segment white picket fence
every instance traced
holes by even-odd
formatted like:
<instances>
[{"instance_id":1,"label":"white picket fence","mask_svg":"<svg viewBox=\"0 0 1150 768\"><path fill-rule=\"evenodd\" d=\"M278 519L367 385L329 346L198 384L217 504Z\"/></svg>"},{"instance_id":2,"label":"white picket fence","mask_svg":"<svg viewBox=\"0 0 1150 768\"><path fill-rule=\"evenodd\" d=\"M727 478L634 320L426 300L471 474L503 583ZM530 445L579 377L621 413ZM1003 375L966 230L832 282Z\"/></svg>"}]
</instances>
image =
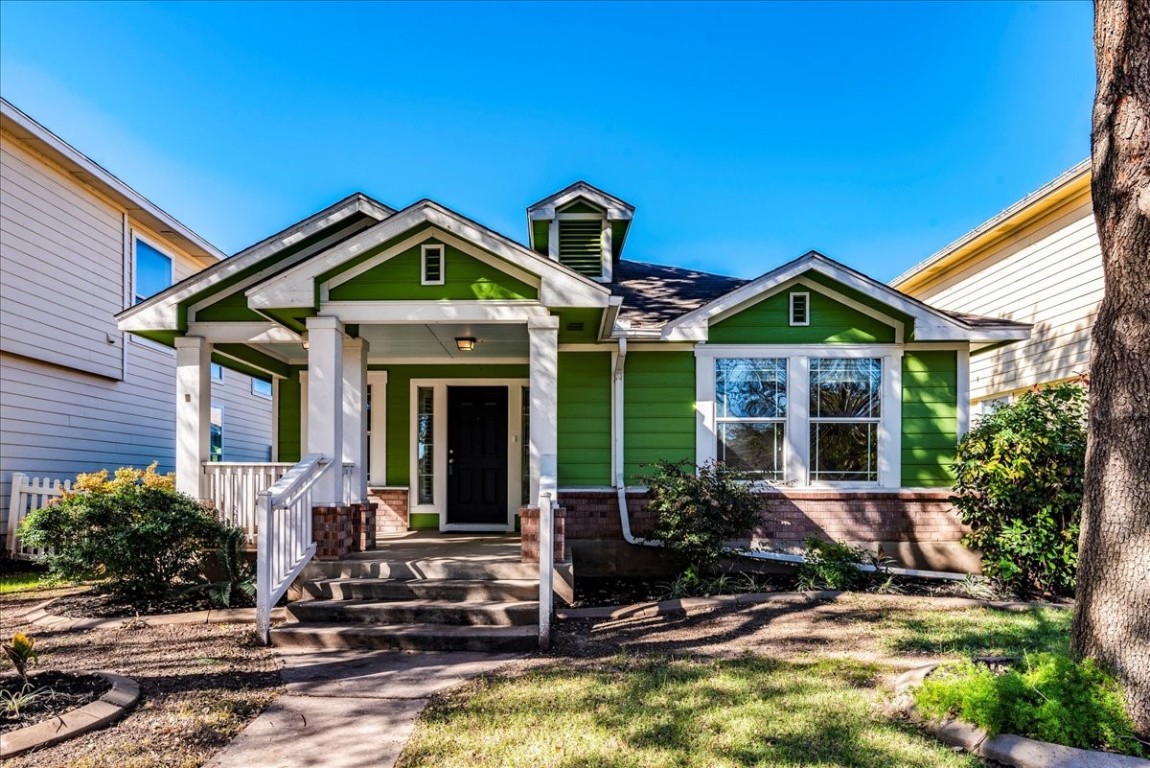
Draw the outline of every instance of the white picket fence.
<instances>
[{"instance_id":1,"label":"white picket fence","mask_svg":"<svg viewBox=\"0 0 1150 768\"><path fill-rule=\"evenodd\" d=\"M47 478L33 478L23 473L16 472L12 477L10 501L7 520L6 545L10 557L14 559L34 559L47 553L43 550L24 546L20 540L19 529L24 519L34 510L45 507L50 501L63 495L65 491L71 488L72 480L63 481Z\"/></svg>"}]
</instances>

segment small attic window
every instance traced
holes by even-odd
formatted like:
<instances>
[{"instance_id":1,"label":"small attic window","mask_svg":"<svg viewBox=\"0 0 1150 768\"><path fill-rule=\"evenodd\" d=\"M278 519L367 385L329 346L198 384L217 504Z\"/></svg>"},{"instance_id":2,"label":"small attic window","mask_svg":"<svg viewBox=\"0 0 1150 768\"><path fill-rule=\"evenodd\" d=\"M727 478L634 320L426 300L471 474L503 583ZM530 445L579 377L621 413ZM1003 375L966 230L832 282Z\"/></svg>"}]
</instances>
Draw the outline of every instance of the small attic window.
<instances>
[{"instance_id":1,"label":"small attic window","mask_svg":"<svg viewBox=\"0 0 1150 768\"><path fill-rule=\"evenodd\" d=\"M445 281L444 276L444 246L440 244L424 244L421 249L421 285L443 285Z\"/></svg>"},{"instance_id":2,"label":"small attic window","mask_svg":"<svg viewBox=\"0 0 1150 768\"><path fill-rule=\"evenodd\" d=\"M791 326L810 326L809 305L809 293L805 292L793 292L789 294L789 317Z\"/></svg>"}]
</instances>

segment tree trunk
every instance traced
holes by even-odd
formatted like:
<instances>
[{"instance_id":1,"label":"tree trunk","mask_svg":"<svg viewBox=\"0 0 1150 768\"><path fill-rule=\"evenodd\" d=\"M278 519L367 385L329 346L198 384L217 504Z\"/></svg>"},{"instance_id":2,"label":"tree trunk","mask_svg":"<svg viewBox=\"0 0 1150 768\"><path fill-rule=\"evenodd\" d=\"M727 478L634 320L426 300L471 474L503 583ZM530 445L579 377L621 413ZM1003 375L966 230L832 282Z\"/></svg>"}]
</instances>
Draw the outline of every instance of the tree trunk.
<instances>
[{"instance_id":1,"label":"tree trunk","mask_svg":"<svg viewBox=\"0 0 1150 768\"><path fill-rule=\"evenodd\" d=\"M1092 127L1093 205L1104 261L1105 293L1093 331L1089 433L1072 650L1077 657L1092 657L1115 673L1124 687L1128 708L1139 734L1150 734L1150 0L1095 0L1097 88Z\"/></svg>"}]
</instances>

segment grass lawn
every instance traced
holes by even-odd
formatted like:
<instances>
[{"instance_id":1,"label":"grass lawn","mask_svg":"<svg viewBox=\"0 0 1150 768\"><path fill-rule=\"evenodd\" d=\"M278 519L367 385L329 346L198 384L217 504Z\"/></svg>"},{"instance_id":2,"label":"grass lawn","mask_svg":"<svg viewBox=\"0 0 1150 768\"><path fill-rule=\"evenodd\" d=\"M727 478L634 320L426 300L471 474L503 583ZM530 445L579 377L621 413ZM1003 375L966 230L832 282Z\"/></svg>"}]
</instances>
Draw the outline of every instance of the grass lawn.
<instances>
[{"instance_id":1,"label":"grass lawn","mask_svg":"<svg viewBox=\"0 0 1150 768\"><path fill-rule=\"evenodd\" d=\"M887 712L888 694L879 686L880 678L894 670L878 659L884 655L923 656L1053 649L1065 644L1070 611L1003 612L979 609L943 610L910 600L871 600L862 595L826 604L734 611L693 619L637 620L561 629L555 658L519 662L439 697L425 711L399 764L404 768L447 765L573 768L704 768L732 766L850 766L884 768L982 765L978 760L950 749Z\"/></svg>"},{"instance_id":2,"label":"grass lawn","mask_svg":"<svg viewBox=\"0 0 1150 768\"><path fill-rule=\"evenodd\" d=\"M31 591L55 585L44 581L48 578L43 572L14 572L0 575L0 595L14 594Z\"/></svg>"}]
</instances>

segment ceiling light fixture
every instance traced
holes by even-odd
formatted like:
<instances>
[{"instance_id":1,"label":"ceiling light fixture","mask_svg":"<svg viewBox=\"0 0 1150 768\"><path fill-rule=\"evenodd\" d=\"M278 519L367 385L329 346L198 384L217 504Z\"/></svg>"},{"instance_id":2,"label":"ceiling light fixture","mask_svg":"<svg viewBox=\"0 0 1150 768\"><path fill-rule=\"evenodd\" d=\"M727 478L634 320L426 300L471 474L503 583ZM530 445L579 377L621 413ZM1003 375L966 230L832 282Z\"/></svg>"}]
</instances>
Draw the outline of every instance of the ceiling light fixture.
<instances>
[{"instance_id":1,"label":"ceiling light fixture","mask_svg":"<svg viewBox=\"0 0 1150 768\"><path fill-rule=\"evenodd\" d=\"M470 352L474 350L477 342L476 338L472 337L456 337L455 340L458 350L462 352Z\"/></svg>"}]
</instances>

